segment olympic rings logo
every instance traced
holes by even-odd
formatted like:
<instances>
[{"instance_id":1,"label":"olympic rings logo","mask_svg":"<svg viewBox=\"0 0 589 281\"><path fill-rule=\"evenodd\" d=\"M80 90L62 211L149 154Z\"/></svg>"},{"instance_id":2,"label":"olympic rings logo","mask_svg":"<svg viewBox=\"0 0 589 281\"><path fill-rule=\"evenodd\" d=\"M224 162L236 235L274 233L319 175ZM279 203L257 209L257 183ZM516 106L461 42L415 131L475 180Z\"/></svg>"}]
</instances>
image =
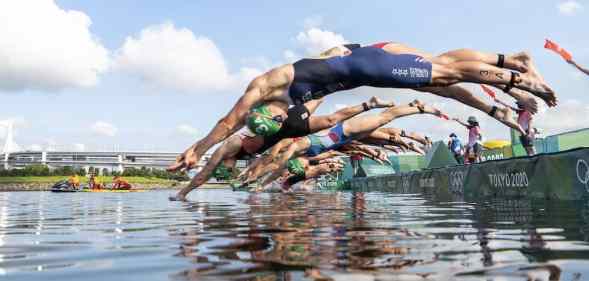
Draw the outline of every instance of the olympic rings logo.
<instances>
[{"instance_id":1,"label":"olympic rings logo","mask_svg":"<svg viewBox=\"0 0 589 281\"><path fill-rule=\"evenodd\" d=\"M465 176L463 171L453 171L449 173L448 180L449 184L449 188L452 193L463 193L464 185L464 180Z\"/></svg>"},{"instance_id":2,"label":"olympic rings logo","mask_svg":"<svg viewBox=\"0 0 589 281\"><path fill-rule=\"evenodd\" d=\"M462 171L453 171L448 174L448 182L450 189L451 193L464 193L464 172Z\"/></svg>"},{"instance_id":3,"label":"olympic rings logo","mask_svg":"<svg viewBox=\"0 0 589 281\"><path fill-rule=\"evenodd\" d=\"M588 187L589 179L589 165L584 159L580 159L577 161L576 168L576 172L577 178L581 184L585 185L586 191L589 192L589 185Z\"/></svg>"}]
</instances>

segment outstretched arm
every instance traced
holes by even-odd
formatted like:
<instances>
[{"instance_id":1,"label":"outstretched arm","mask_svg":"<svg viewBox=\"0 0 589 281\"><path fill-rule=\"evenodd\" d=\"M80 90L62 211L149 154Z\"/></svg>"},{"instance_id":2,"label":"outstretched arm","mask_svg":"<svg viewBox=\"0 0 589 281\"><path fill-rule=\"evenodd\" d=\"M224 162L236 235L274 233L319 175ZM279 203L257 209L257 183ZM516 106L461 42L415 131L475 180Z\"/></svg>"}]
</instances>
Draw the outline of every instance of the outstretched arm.
<instances>
[{"instance_id":1,"label":"outstretched arm","mask_svg":"<svg viewBox=\"0 0 589 281\"><path fill-rule=\"evenodd\" d=\"M284 151L292 143L294 139L288 138L289 139L284 139L274 145L271 149L269 154L262 156L254 161L254 163L250 164L245 170L241 172L238 178L247 182L251 182L250 179L258 177L255 175L261 174L262 170L266 166L271 164L275 159L279 157L280 153Z\"/></svg>"},{"instance_id":2,"label":"outstretched arm","mask_svg":"<svg viewBox=\"0 0 589 281\"><path fill-rule=\"evenodd\" d=\"M309 157L308 160L311 161L316 161L320 162L323 160L339 156L344 156L345 154L338 151L332 150L331 151L325 152L313 157Z\"/></svg>"},{"instance_id":3,"label":"outstretched arm","mask_svg":"<svg viewBox=\"0 0 589 281\"><path fill-rule=\"evenodd\" d=\"M274 69L254 79L249 85L244 95L241 97L228 114L218 121L214 128L209 132L207 136L195 143L177 158L176 162L167 169L172 171L184 168L189 169L199 161L203 154L207 151L214 145L224 140L231 135L239 130L245 123L245 118L252 107L264 101L264 99L276 89L286 87L289 83L291 74L288 70L289 64L275 69Z\"/></svg>"},{"instance_id":4,"label":"outstretched arm","mask_svg":"<svg viewBox=\"0 0 589 281\"><path fill-rule=\"evenodd\" d=\"M469 126L469 125L463 122L458 118L453 118L452 120L456 121L458 123L463 126L468 128Z\"/></svg>"},{"instance_id":5,"label":"outstretched arm","mask_svg":"<svg viewBox=\"0 0 589 281\"><path fill-rule=\"evenodd\" d=\"M199 173L193 177L191 181L188 185L178 192L177 196L169 198L172 200L185 200L188 193L205 183L212 175L216 167L225 159L238 152L241 146L238 136L236 139L229 139L220 147L215 151L207 163Z\"/></svg>"},{"instance_id":6,"label":"outstretched arm","mask_svg":"<svg viewBox=\"0 0 589 281\"><path fill-rule=\"evenodd\" d=\"M572 60L568 60L570 61L566 61L570 64L574 66L579 70L587 75L589 75L589 69L585 68L584 68L576 63L576 62Z\"/></svg>"},{"instance_id":7,"label":"outstretched arm","mask_svg":"<svg viewBox=\"0 0 589 281\"><path fill-rule=\"evenodd\" d=\"M288 161L290 159L298 153L299 149L298 142L295 142L290 145L286 151L281 154L279 158L274 160L273 162L266 165L261 169L257 170L247 179L247 183L253 182L265 175L269 173L286 167L286 164Z\"/></svg>"}]
</instances>

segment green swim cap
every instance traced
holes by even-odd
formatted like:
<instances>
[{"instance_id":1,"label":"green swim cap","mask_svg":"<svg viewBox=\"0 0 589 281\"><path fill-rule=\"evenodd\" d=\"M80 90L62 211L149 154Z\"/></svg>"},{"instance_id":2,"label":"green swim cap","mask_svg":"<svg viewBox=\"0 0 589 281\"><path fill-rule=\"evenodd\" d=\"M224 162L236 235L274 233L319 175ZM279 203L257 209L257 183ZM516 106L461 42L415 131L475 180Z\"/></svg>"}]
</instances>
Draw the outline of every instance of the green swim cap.
<instances>
[{"instance_id":1,"label":"green swim cap","mask_svg":"<svg viewBox=\"0 0 589 281\"><path fill-rule=\"evenodd\" d=\"M287 167L288 171L294 175L299 176L304 176L305 174L305 169L302 164L301 161L297 158L293 159L290 159L287 163Z\"/></svg>"},{"instance_id":2,"label":"green swim cap","mask_svg":"<svg viewBox=\"0 0 589 281\"><path fill-rule=\"evenodd\" d=\"M258 135L266 136L270 136L275 134L279 131L281 127L278 122L272 120L272 114L266 105L260 105L252 110L247 119L247 127L254 133Z\"/></svg>"},{"instance_id":3,"label":"green swim cap","mask_svg":"<svg viewBox=\"0 0 589 281\"><path fill-rule=\"evenodd\" d=\"M232 169L227 167L221 163L221 164L218 165L213 172L213 177L214 177L218 180L228 180L232 178L233 178L233 173Z\"/></svg>"}]
</instances>

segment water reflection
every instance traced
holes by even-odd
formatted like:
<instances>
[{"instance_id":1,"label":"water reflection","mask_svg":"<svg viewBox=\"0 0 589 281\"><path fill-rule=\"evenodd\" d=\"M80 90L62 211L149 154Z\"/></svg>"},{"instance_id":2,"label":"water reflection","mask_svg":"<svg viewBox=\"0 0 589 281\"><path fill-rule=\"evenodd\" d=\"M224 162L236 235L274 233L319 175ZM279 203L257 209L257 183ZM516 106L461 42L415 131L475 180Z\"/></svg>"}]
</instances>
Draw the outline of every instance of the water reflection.
<instances>
[{"instance_id":1,"label":"water reflection","mask_svg":"<svg viewBox=\"0 0 589 281\"><path fill-rule=\"evenodd\" d=\"M301 280L587 280L589 252L588 237L589 214L587 204L555 201L515 199L497 199L476 203L438 201L433 195L373 193L259 194L219 190L201 190L193 195L189 203L167 202L167 192L111 194L0 193L0 276L16 280L46 279L65 280L102 280L109 278L125 280Z\"/></svg>"}]
</instances>

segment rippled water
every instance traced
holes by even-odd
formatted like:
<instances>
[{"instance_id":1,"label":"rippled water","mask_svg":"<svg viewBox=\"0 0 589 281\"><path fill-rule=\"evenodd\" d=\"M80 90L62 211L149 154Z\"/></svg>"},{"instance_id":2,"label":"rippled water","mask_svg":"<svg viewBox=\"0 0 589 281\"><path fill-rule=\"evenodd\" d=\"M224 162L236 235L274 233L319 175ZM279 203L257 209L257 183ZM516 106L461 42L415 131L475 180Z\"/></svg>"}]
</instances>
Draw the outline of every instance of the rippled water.
<instances>
[{"instance_id":1,"label":"rippled water","mask_svg":"<svg viewBox=\"0 0 589 281\"><path fill-rule=\"evenodd\" d=\"M439 202L420 195L376 193L254 194L225 190L200 190L190 195L191 202L169 202L166 198L172 191L159 191L139 193L80 193L60 194L45 192L0 193L0 280L315 280L589 280L589 205L584 203L518 200L499 200L477 203Z\"/></svg>"}]
</instances>

